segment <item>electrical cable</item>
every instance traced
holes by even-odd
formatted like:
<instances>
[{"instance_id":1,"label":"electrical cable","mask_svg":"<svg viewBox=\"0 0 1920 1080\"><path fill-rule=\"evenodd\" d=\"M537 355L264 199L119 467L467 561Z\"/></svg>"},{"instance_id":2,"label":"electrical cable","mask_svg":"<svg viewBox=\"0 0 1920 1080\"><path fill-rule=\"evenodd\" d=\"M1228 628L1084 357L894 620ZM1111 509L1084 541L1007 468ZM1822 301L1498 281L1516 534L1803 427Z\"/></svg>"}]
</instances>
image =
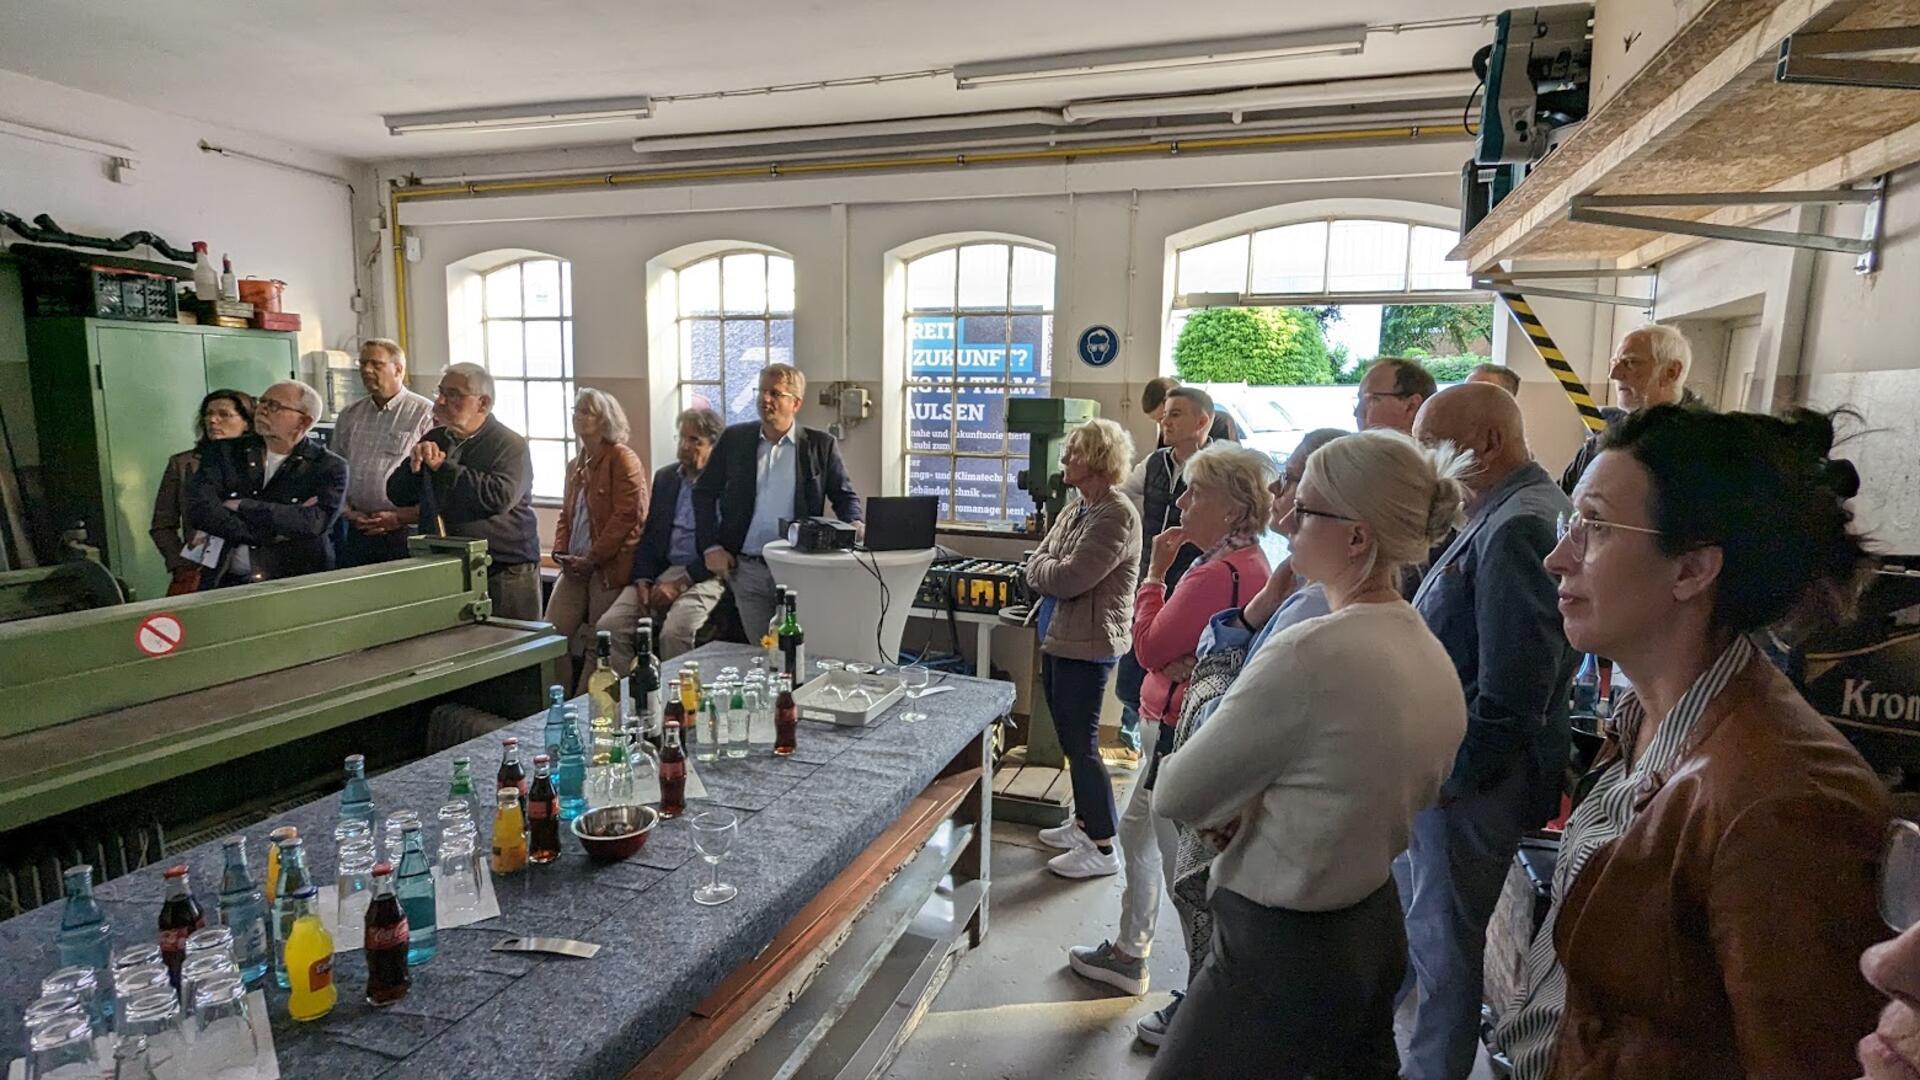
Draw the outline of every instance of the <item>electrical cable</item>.
<instances>
[{"instance_id":1,"label":"electrical cable","mask_svg":"<svg viewBox=\"0 0 1920 1080\"><path fill-rule=\"evenodd\" d=\"M1471 92L1463 108L1461 126L1466 129L1470 135L1477 137L1479 133L1479 128L1470 125L1469 121L1475 100L1485 88L1485 82L1483 77L1478 83L1475 90Z\"/></svg>"},{"instance_id":2,"label":"electrical cable","mask_svg":"<svg viewBox=\"0 0 1920 1080\"><path fill-rule=\"evenodd\" d=\"M863 545L857 545L853 550L855 562L870 573L879 585L881 606L880 616L875 629L876 656L885 659L890 655L884 645L883 628L890 606L890 590L878 566L877 557L873 551ZM869 562L862 563L859 556L863 553L867 555ZM893 656L894 666L898 666L898 656Z\"/></svg>"}]
</instances>

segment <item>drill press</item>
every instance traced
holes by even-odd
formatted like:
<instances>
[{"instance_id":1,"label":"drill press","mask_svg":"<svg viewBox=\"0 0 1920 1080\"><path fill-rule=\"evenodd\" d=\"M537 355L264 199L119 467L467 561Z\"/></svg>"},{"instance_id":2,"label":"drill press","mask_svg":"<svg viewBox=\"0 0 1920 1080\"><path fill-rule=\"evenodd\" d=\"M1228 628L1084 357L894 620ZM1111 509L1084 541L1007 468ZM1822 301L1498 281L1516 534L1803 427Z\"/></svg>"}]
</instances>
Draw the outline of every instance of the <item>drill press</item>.
<instances>
[{"instance_id":1,"label":"drill press","mask_svg":"<svg viewBox=\"0 0 1920 1080\"><path fill-rule=\"evenodd\" d=\"M1029 434L1029 466L1017 474L1016 484L1032 497L1036 506L1034 535L1043 536L1066 503L1067 489L1062 478L1061 455L1067 435L1074 429L1099 416L1099 403L1087 399L1065 398L1011 398L1007 403L1008 432Z\"/></svg>"}]
</instances>

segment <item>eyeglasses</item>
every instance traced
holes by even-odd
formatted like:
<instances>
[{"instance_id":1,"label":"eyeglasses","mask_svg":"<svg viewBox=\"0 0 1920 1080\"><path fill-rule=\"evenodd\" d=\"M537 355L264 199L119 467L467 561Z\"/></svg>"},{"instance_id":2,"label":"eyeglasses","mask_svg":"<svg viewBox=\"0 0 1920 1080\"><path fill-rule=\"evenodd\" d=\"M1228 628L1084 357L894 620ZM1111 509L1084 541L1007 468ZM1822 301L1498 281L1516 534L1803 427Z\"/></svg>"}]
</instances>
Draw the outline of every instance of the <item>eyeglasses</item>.
<instances>
[{"instance_id":1,"label":"eyeglasses","mask_svg":"<svg viewBox=\"0 0 1920 1080\"><path fill-rule=\"evenodd\" d=\"M1363 392L1358 395L1359 403L1364 406L1383 398L1405 398L1414 396L1416 392Z\"/></svg>"},{"instance_id":2,"label":"eyeglasses","mask_svg":"<svg viewBox=\"0 0 1920 1080\"><path fill-rule=\"evenodd\" d=\"M260 398L257 404L258 411L270 414L276 414L284 412L294 413L301 416L312 416L304 410L291 406L285 405L271 398Z\"/></svg>"},{"instance_id":3,"label":"eyeglasses","mask_svg":"<svg viewBox=\"0 0 1920 1080\"><path fill-rule=\"evenodd\" d=\"M759 391L759 396L763 398L790 398L797 401L803 400L802 396L788 392L770 389L763 389Z\"/></svg>"},{"instance_id":4,"label":"eyeglasses","mask_svg":"<svg viewBox=\"0 0 1920 1080\"><path fill-rule=\"evenodd\" d=\"M1896 932L1903 932L1920 921L1920 826L1906 819L1896 819L1889 828L1880 868L1879 912L1886 924Z\"/></svg>"},{"instance_id":5,"label":"eyeglasses","mask_svg":"<svg viewBox=\"0 0 1920 1080\"><path fill-rule=\"evenodd\" d=\"M1359 520L1357 518L1330 512L1311 509L1296 502L1291 512L1292 515L1320 517L1338 521L1355 522Z\"/></svg>"},{"instance_id":6,"label":"eyeglasses","mask_svg":"<svg viewBox=\"0 0 1920 1080\"><path fill-rule=\"evenodd\" d=\"M1663 535L1658 529L1630 525L1591 518L1577 511L1570 514L1562 514L1557 518L1556 541L1568 543L1570 551L1575 557L1584 561L1591 530L1596 528L1628 531L1657 537Z\"/></svg>"}]
</instances>

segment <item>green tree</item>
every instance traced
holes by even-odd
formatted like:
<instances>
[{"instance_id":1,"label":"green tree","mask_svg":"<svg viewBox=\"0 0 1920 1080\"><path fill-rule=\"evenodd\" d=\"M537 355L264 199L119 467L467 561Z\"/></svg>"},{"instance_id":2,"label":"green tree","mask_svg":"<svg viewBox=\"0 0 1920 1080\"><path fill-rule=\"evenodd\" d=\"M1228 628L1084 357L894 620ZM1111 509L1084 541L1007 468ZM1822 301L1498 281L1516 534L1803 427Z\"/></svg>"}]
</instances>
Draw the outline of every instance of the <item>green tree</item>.
<instances>
[{"instance_id":1,"label":"green tree","mask_svg":"<svg viewBox=\"0 0 1920 1080\"><path fill-rule=\"evenodd\" d=\"M1384 355L1410 355L1417 350L1429 353L1440 352L1455 355L1472 353L1483 342L1490 341L1492 330L1492 304L1430 304L1426 305L1392 305L1385 307L1382 317L1380 347Z\"/></svg>"},{"instance_id":2,"label":"green tree","mask_svg":"<svg viewBox=\"0 0 1920 1080\"><path fill-rule=\"evenodd\" d=\"M1251 385L1322 385L1334 382L1334 373L1321 324L1311 309L1273 307L1269 308L1212 308L1193 313L1184 325L1174 348L1175 373L1186 382L1244 382Z\"/></svg>"}]
</instances>

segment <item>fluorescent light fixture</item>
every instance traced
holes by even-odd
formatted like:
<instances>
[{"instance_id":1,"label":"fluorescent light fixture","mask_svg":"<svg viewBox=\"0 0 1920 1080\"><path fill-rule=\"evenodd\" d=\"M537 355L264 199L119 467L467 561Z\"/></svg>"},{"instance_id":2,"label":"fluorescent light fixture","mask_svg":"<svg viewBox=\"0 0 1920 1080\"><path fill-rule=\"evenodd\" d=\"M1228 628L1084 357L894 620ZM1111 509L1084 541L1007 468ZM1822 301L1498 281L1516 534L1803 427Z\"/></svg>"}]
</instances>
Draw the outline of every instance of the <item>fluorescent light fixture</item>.
<instances>
[{"instance_id":1,"label":"fluorescent light fixture","mask_svg":"<svg viewBox=\"0 0 1920 1080\"><path fill-rule=\"evenodd\" d=\"M647 96L568 101L387 115L382 119L392 136L413 132L450 131L518 131L646 119L653 115L653 103Z\"/></svg>"},{"instance_id":2,"label":"fluorescent light fixture","mask_svg":"<svg viewBox=\"0 0 1920 1080\"><path fill-rule=\"evenodd\" d=\"M958 88L1116 74L1166 71L1316 56L1356 55L1363 51L1368 29L1363 24L1292 33L1207 40L956 64L952 70Z\"/></svg>"},{"instance_id":3,"label":"fluorescent light fixture","mask_svg":"<svg viewBox=\"0 0 1920 1080\"><path fill-rule=\"evenodd\" d=\"M1427 98L1465 98L1478 85L1471 71L1364 78L1263 87L1222 92L1073 102L1062 109L1067 121L1077 123L1098 120L1247 112L1275 109L1342 106Z\"/></svg>"}]
</instances>

